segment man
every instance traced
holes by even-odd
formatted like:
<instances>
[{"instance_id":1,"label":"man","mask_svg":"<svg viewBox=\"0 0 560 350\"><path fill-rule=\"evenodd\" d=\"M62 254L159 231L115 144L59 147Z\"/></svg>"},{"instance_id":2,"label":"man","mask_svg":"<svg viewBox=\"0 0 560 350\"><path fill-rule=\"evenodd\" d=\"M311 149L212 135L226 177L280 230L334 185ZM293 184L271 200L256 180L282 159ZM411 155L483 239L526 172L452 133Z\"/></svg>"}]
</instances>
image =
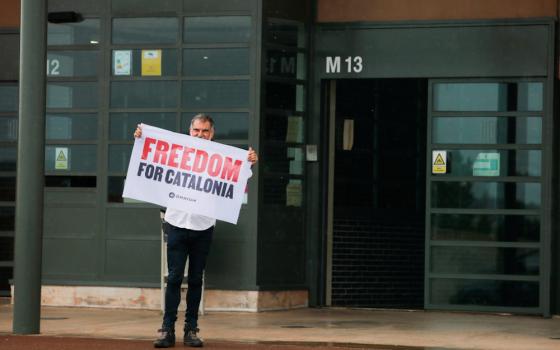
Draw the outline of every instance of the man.
<instances>
[{"instance_id":1,"label":"man","mask_svg":"<svg viewBox=\"0 0 560 350\"><path fill-rule=\"evenodd\" d=\"M154 347L159 348L173 347L175 343L175 325L178 307L180 303L180 291L187 259L189 260L188 273L188 286L186 300L187 305L185 317L184 336L183 341L185 345L193 347L203 347L203 341L196 335L199 331L198 324L198 315L201 298L203 274L212 239L216 219L174 209L168 208L165 214L164 232L167 236L167 248L168 278L165 296L165 308L160 335L154 343ZM190 136L212 140L214 135L214 121L209 115L199 114L192 118L189 131ZM255 164L258 159L256 152L249 147L248 160L251 164ZM139 125L133 136L139 138L143 134Z\"/></svg>"}]
</instances>

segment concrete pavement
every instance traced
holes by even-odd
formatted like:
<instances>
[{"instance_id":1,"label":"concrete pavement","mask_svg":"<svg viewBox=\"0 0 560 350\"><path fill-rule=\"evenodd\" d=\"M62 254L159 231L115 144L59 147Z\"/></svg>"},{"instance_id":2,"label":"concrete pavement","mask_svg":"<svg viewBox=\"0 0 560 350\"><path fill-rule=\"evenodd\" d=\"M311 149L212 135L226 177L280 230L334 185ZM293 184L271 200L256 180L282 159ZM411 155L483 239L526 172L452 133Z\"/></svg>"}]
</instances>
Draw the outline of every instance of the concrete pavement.
<instances>
[{"instance_id":1,"label":"concrete pavement","mask_svg":"<svg viewBox=\"0 0 560 350\"><path fill-rule=\"evenodd\" d=\"M153 348L153 342L146 340L133 340L67 337L43 336L36 336L4 335L0 334L0 349L5 350L73 350L77 349L98 350L144 350ZM426 348L410 347L400 347L380 345L357 345L339 346L331 344L315 344L301 343L302 344L272 343L222 342L212 340L204 344L204 349L215 350L330 350L356 350L360 349L367 350L426 350ZM175 346L178 348L184 348L180 341ZM434 347L429 349L437 350Z\"/></svg>"},{"instance_id":2,"label":"concrete pavement","mask_svg":"<svg viewBox=\"0 0 560 350\"><path fill-rule=\"evenodd\" d=\"M199 324L201 330L200 335L207 343L228 341L243 342L283 342L295 344L347 344L392 345L418 347L452 349L517 350L560 350L560 317L546 319L541 317L422 311L371 310L332 308L307 308L293 310L256 313L242 313L212 312L200 317ZM120 339L153 340L161 321L160 311L86 308L43 307L41 315L41 335ZM12 305L0 305L0 333L8 334L12 332ZM178 321L177 328L181 330L182 326Z\"/></svg>"}]
</instances>

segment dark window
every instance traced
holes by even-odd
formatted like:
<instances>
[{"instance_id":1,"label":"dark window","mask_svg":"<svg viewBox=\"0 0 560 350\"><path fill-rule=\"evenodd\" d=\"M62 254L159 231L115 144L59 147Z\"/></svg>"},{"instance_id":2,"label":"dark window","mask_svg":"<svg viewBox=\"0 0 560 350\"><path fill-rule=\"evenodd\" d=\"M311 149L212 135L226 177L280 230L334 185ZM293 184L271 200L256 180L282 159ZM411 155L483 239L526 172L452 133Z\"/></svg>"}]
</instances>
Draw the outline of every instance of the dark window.
<instances>
[{"instance_id":1,"label":"dark window","mask_svg":"<svg viewBox=\"0 0 560 350\"><path fill-rule=\"evenodd\" d=\"M188 76L214 76L237 75L249 75L249 48L221 48L219 49L185 49L183 52L183 75Z\"/></svg>"},{"instance_id":2,"label":"dark window","mask_svg":"<svg viewBox=\"0 0 560 350\"><path fill-rule=\"evenodd\" d=\"M55 172L62 173L73 172L80 172L95 173L97 166L97 150L95 145L49 145L45 147L45 171L50 173Z\"/></svg>"},{"instance_id":3,"label":"dark window","mask_svg":"<svg viewBox=\"0 0 560 350\"><path fill-rule=\"evenodd\" d=\"M45 176L45 186L48 187L71 188L96 188L96 176Z\"/></svg>"},{"instance_id":4,"label":"dark window","mask_svg":"<svg viewBox=\"0 0 560 350\"><path fill-rule=\"evenodd\" d=\"M15 85L0 85L0 112L14 112L18 110L18 87Z\"/></svg>"},{"instance_id":5,"label":"dark window","mask_svg":"<svg viewBox=\"0 0 560 350\"><path fill-rule=\"evenodd\" d=\"M485 247L464 247L434 246L431 250L431 258L432 264L431 272L435 273L450 274L494 274L535 275L539 275L539 250L532 248L507 248Z\"/></svg>"},{"instance_id":6,"label":"dark window","mask_svg":"<svg viewBox=\"0 0 560 350\"><path fill-rule=\"evenodd\" d=\"M533 242L538 242L540 239L540 216L536 215L502 215L482 214L478 215L464 214L431 214L431 238L435 240L477 241Z\"/></svg>"},{"instance_id":7,"label":"dark window","mask_svg":"<svg viewBox=\"0 0 560 350\"><path fill-rule=\"evenodd\" d=\"M267 127L265 131L267 141L277 141L291 143L302 143L304 134L303 125L304 127L304 120L302 116L298 116L267 113L266 116L266 123Z\"/></svg>"},{"instance_id":8,"label":"dark window","mask_svg":"<svg viewBox=\"0 0 560 350\"><path fill-rule=\"evenodd\" d=\"M129 163L132 150L132 145L109 145L109 172L126 172L128 168L128 163Z\"/></svg>"},{"instance_id":9,"label":"dark window","mask_svg":"<svg viewBox=\"0 0 560 350\"><path fill-rule=\"evenodd\" d=\"M168 130L175 131L176 123L176 113L111 113L110 117L109 136L110 140L124 140L133 141L133 133L138 124L142 123Z\"/></svg>"},{"instance_id":10,"label":"dark window","mask_svg":"<svg viewBox=\"0 0 560 350\"><path fill-rule=\"evenodd\" d=\"M541 183L510 183L488 182L432 182L432 208L452 208L475 209L537 209L541 207Z\"/></svg>"},{"instance_id":11,"label":"dark window","mask_svg":"<svg viewBox=\"0 0 560 350\"><path fill-rule=\"evenodd\" d=\"M466 280L456 279L432 279L430 283L431 291L429 295L430 303L438 305L466 305L489 306L537 307L539 306L539 282L513 281L487 280L474 280L470 279Z\"/></svg>"},{"instance_id":12,"label":"dark window","mask_svg":"<svg viewBox=\"0 0 560 350\"><path fill-rule=\"evenodd\" d=\"M183 107L190 108L245 108L249 107L249 81L243 80L229 80L225 81L183 81L183 94L182 99L183 103Z\"/></svg>"},{"instance_id":13,"label":"dark window","mask_svg":"<svg viewBox=\"0 0 560 350\"><path fill-rule=\"evenodd\" d=\"M47 108L98 108L98 86L96 82L49 82L47 85Z\"/></svg>"},{"instance_id":14,"label":"dark window","mask_svg":"<svg viewBox=\"0 0 560 350\"><path fill-rule=\"evenodd\" d=\"M47 55L47 76L52 77L97 77L98 73L98 69L99 51L49 51Z\"/></svg>"},{"instance_id":15,"label":"dark window","mask_svg":"<svg viewBox=\"0 0 560 350\"><path fill-rule=\"evenodd\" d=\"M268 173L278 173L288 175L303 175L304 153L302 147L290 147L284 143L280 143L278 144L269 144L265 145L264 153L267 154L267 160L266 164L263 164L263 169Z\"/></svg>"},{"instance_id":16,"label":"dark window","mask_svg":"<svg viewBox=\"0 0 560 350\"><path fill-rule=\"evenodd\" d=\"M6 146L0 147L0 171L16 171L17 149L15 145L13 146Z\"/></svg>"},{"instance_id":17,"label":"dark window","mask_svg":"<svg viewBox=\"0 0 560 350\"><path fill-rule=\"evenodd\" d=\"M303 85L299 85L284 83L274 83L270 82L266 84L266 105L267 109L282 109L292 111L304 111L305 102L305 98Z\"/></svg>"},{"instance_id":18,"label":"dark window","mask_svg":"<svg viewBox=\"0 0 560 350\"><path fill-rule=\"evenodd\" d=\"M0 207L0 231L14 231L15 229L15 207Z\"/></svg>"},{"instance_id":19,"label":"dark window","mask_svg":"<svg viewBox=\"0 0 560 350\"><path fill-rule=\"evenodd\" d=\"M178 35L178 18L154 17L149 18L117 18L113 19L113 23L112 40L113 44L151 43L158 44L169 44L176 43Z\"/></svg>"},{"instance_id":20,"label":"dark window","mask_svg":"<svg viewBox=\"0 0 560 350\"><path fill-rule=\"evenodd\" d=\"M177 81L136 81L130 82L126 81L114 81L111 85L111 107L116 108L175 108L177 104Z\"/></svg>"},{"instance_id":21,"label":"dark window","mask_svg":"<svg viewBox=\"0 0 560 350\"><path fill-rule=\"evenodd\" d=\"M0 267L0 295L6 296L10 296L10 286L8 282L13 278L13 267Z\"/></svg>"},{"instance_id":22,"label":"dark window","mask_svg":"<svg viewBox=\"0 0 560 350\"><path fill-rule=\"evenodd\" d=\"M437 83L434 87L434 110L439 111L542 111L543 107L543 84L539 82L521 82L519 83Z\"/></svg>"},{"instance_id":23,"label":"dark window","mask_svg":"<svg viewBox=\"0 0 560 350\"><path fill-rule=\"evenodd\" d=\"M97 140L97 114L46 114L46 140Z\"/></svg>"},{"instance_id":24,"label":"dark window","mask_svg":"<svg viewBox=\"0 0 560 350\"><path fill-rule=\"evenodd\" d=\"M0 261L13 261L14 257L14 238L12 237L0 237Z\"/></svg>"},{"instance_id":25,"label":"dark window","mask_svg":"<svg viewBox=\"0 0 560 350\"><path fill-rule=\"evenodd\" d=\"M108 201L113 202L122 203L123 199L122 194L124 189L124 185L125 177L123 176L109 176L108 181Z\"/></svg>"},{"instance_id":26,"label":"dark window","mask_svg":"<svg viewBox=\"0 0 560 350\"><path fill-rule=\"evenodd\" d=\"M303 23L289 21L273 20L269 20L267 23L267 34L266 39L267 43L302 48L306 46L304 26Z\"/></svg>"},{"instance_id":27,"label":"dark window","mask_svg":"<svg viewBox=\"0 0 560 350\"><path fill-rule=\"evenodd\" d=\"M249 41L251 32L251 18L247 16L223 16L219 17L186 17L184 20L184 43L241 43Z\"/></svg>"},{"instance_id":28,"label":"dark window","mask_svg":"<svg viewBox=\"0 0 560 350\"><path fill-rule=\"evenodd\" d=\"M0 117L0 141L17 141L17 134L18 130L17 129L18 121L17 117Z\"/></svg>"},{"instance_id":29,"label":"dark window","mask_svg":"<svg viewBox=\"0 0 560 350\"><path fill-rule=\"evenodd\" d=\"M466 144L539 144L542 142L542 119L539 117L520 117L516 118L498 117L433 117L432 133L433 143Z\"/></svg>"},{"instance_id":30,"label":"dark window","mask_svg":"<svg viewBox=\"0 0 560 350\"><path fill-rule=\"evenodd\" d=\"M0 177L0 201L13 202L15 202L16 198L16 193L15 195L16 187L16 179L17 178L9 176L11 177Z\"/></svg>"},{"instance_id":31,"label":"dark window","mask_svg":"<svg viewBox=\"0 0 560 350\"><path fill-rule=\"evenodd\" d=\"M48 23L48 45L75 45L90 44L95 45L100 43L100 19L85 19L81 22L71 23L60 23L56 24L52 23Z\"/></svg>"}]
</instances>

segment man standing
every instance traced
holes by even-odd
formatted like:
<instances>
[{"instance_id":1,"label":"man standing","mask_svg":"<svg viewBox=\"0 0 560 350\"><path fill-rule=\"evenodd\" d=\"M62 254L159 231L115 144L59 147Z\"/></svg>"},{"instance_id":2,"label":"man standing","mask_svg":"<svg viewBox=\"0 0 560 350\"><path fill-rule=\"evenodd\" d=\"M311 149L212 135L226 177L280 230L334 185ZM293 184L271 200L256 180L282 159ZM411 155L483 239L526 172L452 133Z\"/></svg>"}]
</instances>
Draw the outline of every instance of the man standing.
<instances>
[{"instance_id":1,"label":"man standing","mask_svg":"<svg viewBox=\"0 0 560 350\"><path fill-rule=\"evenodd\" d=\"M175 325L180 298L180 291L187 259L189 260L188 273L188 286L186 300L187 305L185 319L183 344L188 346L195 347L203 347L203 341L197 336L198 330L198 315L201 298L203 274L212 239L213 232L216 220L212 218L174 209L168 208L165 214L164 232L167 236L167 252L168 278L165 296L165 307L162 326L159 331L160 335L154 343L154 347L159 348L171 347L175 345ZM212 140L214 135L214 121L209 115L199 114L192 118L189 131L190 136L202 138L208 140ZM251 164L255 164L258 159L256 152L249 147L248 160ZM134 137L139 138L143 133L139 126L134 133Z\"/></svg>"}]
</instances>

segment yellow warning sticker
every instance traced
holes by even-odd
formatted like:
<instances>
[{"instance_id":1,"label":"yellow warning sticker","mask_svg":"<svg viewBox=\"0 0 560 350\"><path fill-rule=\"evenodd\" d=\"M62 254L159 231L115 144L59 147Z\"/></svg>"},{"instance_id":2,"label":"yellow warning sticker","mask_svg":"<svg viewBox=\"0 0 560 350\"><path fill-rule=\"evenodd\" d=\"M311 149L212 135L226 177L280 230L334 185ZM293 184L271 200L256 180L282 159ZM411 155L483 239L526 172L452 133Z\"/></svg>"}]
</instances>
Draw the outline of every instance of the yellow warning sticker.
<instances>
[{"instance_id":1,"label":"yellow warning sticker","mask_svg":"<svg viewBox=\"0 0 560 350\"><path fill-rule=\"evenodd\" d=\"M58 170L67 170L69 169L68 148L66 147L56 147L55 150L55 169Z\"/></svg>"},{"instance_id":2,"label":"yellow warning sticker","mask_svg":"<svg viewBox=\"0 0 560 350\"><path fill-rule=\"evenodd\" d=\"M447 158L446 151L440 151L442 150L438 151L432 151L432 173L435 174L443 174L447 173Z\"/></svg>"},{"instance_id":3,"label":"yellow warning sticker","mask_svg":"<svg viewBox=\"0 0 560 350\"><path fill-rule=\"evenodd\" d=\"M59 161L67 161L67 158L63 151L61 150L58 155L56 160Z\"/></svg>"}]
</instances>

